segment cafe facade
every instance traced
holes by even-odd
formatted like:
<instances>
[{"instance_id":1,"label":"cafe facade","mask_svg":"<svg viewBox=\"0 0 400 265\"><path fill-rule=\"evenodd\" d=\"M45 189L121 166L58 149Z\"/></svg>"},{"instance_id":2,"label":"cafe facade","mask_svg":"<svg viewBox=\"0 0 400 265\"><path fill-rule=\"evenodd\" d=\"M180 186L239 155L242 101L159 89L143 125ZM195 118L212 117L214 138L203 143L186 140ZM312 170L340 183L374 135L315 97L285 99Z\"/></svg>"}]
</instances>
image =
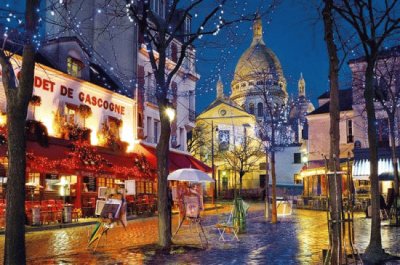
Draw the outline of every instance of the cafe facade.
<instances>
[{"instance_id":1,"label":"cafe facade","mask_svg":"<svg viewBox=\"0 0 400 265\"><path fill-rule=\"evenodd\" d=\"M126 179L136 179L140 182L145 180L153 184L155 176L143 176L135 165L135 159L138 155L132 153L136 137L134 123L135 100L86 81L82 80L47 66L36 63L35 71L33 95L29 105L26 127L27 140L27 188L27 199L37 200L58 199L62 198L78 208L96 199L98 186L112 187ZM0 150L2 197L5 191L7 166L6 103L5 93L2 82L0 82L0 109L1 113L0 122L2 143ZM13 64L17 79L19 75L21 58L16 55ZM146 188L150 192L154 192L153 188Z\"/></svg>"}]
</instances>

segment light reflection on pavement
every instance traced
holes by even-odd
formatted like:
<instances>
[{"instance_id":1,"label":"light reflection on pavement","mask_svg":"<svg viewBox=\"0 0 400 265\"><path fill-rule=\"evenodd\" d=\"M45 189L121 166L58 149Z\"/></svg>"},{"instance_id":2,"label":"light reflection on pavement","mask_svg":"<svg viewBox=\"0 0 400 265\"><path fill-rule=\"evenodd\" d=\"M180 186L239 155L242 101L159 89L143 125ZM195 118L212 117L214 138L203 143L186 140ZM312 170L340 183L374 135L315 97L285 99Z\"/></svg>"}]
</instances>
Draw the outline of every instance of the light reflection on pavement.
<instances>
[{"instance_id":1,"label":"light reflection on pavement","mask_svg":"<svg viewBox=\"0 0 400 265\"><path fill-rule=\"evenodd\" d=\"M263 204L252 204L248 219L247 232L239 235L240 242L225 242L218 241L218 234L214 226L222 212L230 211L227 207L221 210L208 212L204 219L204 224L209 243L208 248L204 250L196 248L184 248L176 247L172 254L161 254L155 250L155 245L158 239L157 232L157 218L155 217L130 221L126 230L121 227L112 228L106 237L100 243L95 252L91 249L86 249L89 235L94 226L78 227L65 229L27 233L26 240L28 264L321 264L322 250L328 248L328 235L326 221L326 212L305 210L296 210L292 216L280 219L278 225L273 225L265 221L262 210ZM382 228L382 242L386 251L392 254L400 254L399 238L400 234L400 228L389 227L384 224ZM364 218L363 214L357 214L355 221L356 247L363 252L369 241L369 234L370 220ZM188 227L184 227L175 238L177 244L189 244L199 247L199 240L194 230L190 231ZM0 252L4 251L4 236L0 236ZM173 231L176 227L178 220L176 214L173 218ZM3 258L1 254L1 263Z\"/></svg>"}]
</instances>

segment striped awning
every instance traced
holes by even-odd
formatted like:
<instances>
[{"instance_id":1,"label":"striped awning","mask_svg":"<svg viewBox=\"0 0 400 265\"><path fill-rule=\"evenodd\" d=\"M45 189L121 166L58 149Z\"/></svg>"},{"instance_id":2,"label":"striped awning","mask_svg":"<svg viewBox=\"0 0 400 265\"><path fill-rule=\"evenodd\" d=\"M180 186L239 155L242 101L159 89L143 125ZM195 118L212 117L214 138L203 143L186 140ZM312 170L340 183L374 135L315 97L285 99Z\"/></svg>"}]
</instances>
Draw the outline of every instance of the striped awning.
<instances>
[{"instance_id":1,"label":"striped awning","mask_svg":"<svg viewBox=\"0 0 400 265\"><path fill-rule=\"evenodd\" d=\"M355 160L354 165L352 170L353 180L369 180L370 172L370 160L366 159ZM378 173L380 180L388 180L386 176L393 176L393 168L392 159L386 158L382 158L378 160ZM400 167L398 167L398 168L400 172ZM399 159L398 161L398 165L399 165Z\"/></svg>"}]
</instances>

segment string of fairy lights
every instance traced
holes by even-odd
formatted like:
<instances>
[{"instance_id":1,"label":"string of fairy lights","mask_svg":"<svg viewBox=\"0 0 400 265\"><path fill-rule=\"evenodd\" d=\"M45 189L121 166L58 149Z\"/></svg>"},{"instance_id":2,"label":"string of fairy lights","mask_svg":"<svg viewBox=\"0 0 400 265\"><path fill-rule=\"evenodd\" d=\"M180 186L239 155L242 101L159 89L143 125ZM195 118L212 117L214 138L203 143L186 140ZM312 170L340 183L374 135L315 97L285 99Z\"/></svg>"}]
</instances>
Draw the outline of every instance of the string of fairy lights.
<instances>
[{"instance_id":1,"label":"string of fairy lights","mask_svg":"<svg viewBox=\"0 0 400 265\"><path fill-rule=\"evenodd\" d=\"M204 49L198 49L198 57L207 57L207 49L203 47L212 46L208 45L216 35L220 34L220 39L226 40L220 47L221 60L216 63L211 71L210 77L206 78L204 84L208 83L215 84L215 77L217 76L213 71L219 74L223 71L227 70L232 62L233 54L231 51L238 49L238 42L244 42L248 36L252 31L243 31L239 30L239 23L231 27L226 27L226 33L221 35L221 28L225 22L224 18L226 14L231 15L237 15L239 12L242 17L248 10L248 2L243 2L235 1L231 8L231 12L225 12L225 5L221 4L218 7L218 12L215 13L215 19L212 24L211 29L205 25L199 26L200 32L214 31L211 37L207 35L203 38L201 33L199 37L202 41L197 44ZM47 23L59 24L64 25L64 28L60 27L59 32L55 32L55 36L50 36L49 32L47 37L53 37L58 38L60 34L69 31L76 35L83 43L89 56L88 58L83 58L87 64L91 60L104 67L101 68L110 76L115 78L125 84L124 80L131 85L128 87L124 86L116 92L124 94L132 93L132 86L138 82L133 78L128 80L126 76L116 69L109 60L93 47L91 42L84 33L85 19L78 19L77 15L65 7L63 1L49 5L42 10L36 10L41 14L49 14L49 16L45 16ZM215 85L208 85L205 87L197 87L197 96L203 96L214 90ZM130 9L132 3L127 4L125 9L128 20L136 26L135 19L131 16ZM273 4L267 7L268 18L267 24L271 23L272 14L277 6ZM97 16L107 13L109 7L114 10L114 6L105 7L96 9ZM39 50L41 45L41 37L39 34L33 38ZM15 14L10 13L7 21L11 23L11 19L18 19ZM194 19L201 17L198 13L194 13ZM93 23L94 17L86 18L86 19ZM104 86L111 89L110 85L105 82ZM39 24L44 21L39 15ZM17 24L22 24L22 20L19 19ZM110 32L110 28L106 28L106 32ZM178 95L178 97L187 96L187 94L183 95ZM6 35L9 28L6 28ZM52 21L52 17L57 18ZM196 58L197 63L200 58ZM98 78L102 78L99 73ZM145 43L147 47L150 45ZM263 8L261 3L260 8ZM217 43L216 47L220 46Z\"/></svg>"}]
</instances>

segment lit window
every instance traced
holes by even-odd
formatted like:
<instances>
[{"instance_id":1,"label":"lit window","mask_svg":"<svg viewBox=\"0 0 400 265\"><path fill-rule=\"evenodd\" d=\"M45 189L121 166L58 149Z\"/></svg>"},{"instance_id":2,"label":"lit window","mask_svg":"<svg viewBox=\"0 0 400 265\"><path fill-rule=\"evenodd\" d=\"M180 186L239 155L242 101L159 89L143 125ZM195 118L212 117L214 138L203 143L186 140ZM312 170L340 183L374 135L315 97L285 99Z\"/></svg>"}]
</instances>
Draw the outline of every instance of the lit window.
<instances>
[{"instance_id":1,"label":"lit window","mask_svg":"<svg viewBox=\"0 0 400 265\"><path fill-rule=\"evenodd\" d=\"M120 139L120 129L122 121L116 118L109 116L108 119L108 123L110 135L115 139L118 140Z\"/></svg>"},{"instance_id":2,"label":"lit window","mask_svg":"<svg viewBox=\"0 0 400 265\"><path fill-rule=\"evenodd\" d=\"M218 131L219 147L219 151L225 151L229 149L230 137L230 131L228 130L220 130Z\"/></svg>"},{"instance_id":3,"label":"lit window","mask_svg":"<svg viewBox=\"0 0 400 265\"><path fill-rule=\"evenodd\" d=\"M67 73L72 76L80 78L81 76L81 71L83 68L83 63L79 60L72 57L68 57L67 60Z\"/></svg>"},{"instance_id":4,"label":"lit window","mask_svg":"<svg viewBox=\"0 0 400 265\"><path fill-rule=\"evenodd\" d=\"M76 109L77 107L75 105L66 103L64 107L64 112L65 122L70 125L75 125L76 123Z\"/></svg>"}]
</instances>

